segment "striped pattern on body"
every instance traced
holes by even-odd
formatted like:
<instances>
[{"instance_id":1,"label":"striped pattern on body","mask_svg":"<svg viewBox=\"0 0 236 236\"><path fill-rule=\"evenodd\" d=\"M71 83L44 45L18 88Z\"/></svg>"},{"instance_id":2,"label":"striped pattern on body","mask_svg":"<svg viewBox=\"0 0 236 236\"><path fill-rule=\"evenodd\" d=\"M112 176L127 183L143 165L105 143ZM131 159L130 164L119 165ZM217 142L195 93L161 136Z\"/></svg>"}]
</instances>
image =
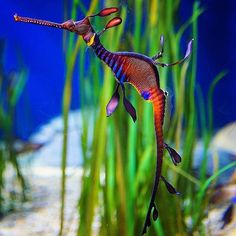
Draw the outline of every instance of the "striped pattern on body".
<instances>
[{"instance_id":1,"label":"striped pattern on body","mask_svg":"<svg viewBox=\"0 0 236 236\"><path fill-rule=\"evenodd\" d=\"M151 89L150 94L150 101L151 101L153 105L154 121L155 133L156 137L157 153L157 170L156 168L157 176L160 177L161 175L161 171L163 155L164 144L163 135L163 130L162 128L164 120L165 108L165 95L163 91L159 89Z\"/></svg>"},{"instance_id":2,"label":"striped pattern on body","mask_svg":"<svg viewBox=\"0 0 236 236\"><path fill-rule=\"evenodd\" d=\"M134 86L141 96L146 100L150 100L150 89L155 88L159 89L159 75L157 70L151 59L143 55L135 53L129 52L118 52L114 53L107 51L99 41L93 47L94 51L98 58L105 62L109 66L113 72L115 76L117 81L122 84L126 82Z\"/></svg>"},{"instance_id":3,"label":"striped pattern on body","mask_svg":"<svg viewBox=\"0 0 236 236\"><path fill-rule=\"evenodd\" d=\"M125 66L126 62L126 60L125 58L114 53L107 51L99 42L94 48L94 50L99 59L100 59L106 63L112 70L115 75L116 79L121 83L122 83L126 82L126 78L127 78L126 74L127 66Z\"/></svg>"},{"instance_id":4,"label":"striped pattern on body","mask_svg":"<svg viewBox=\"0 0 236 236\"><path fill-rule=\"evenodd\" d=\"M150 100L150 89L152 88L159 89L159 76L157 71L150 58L144 56L136 53L123 52L113 53L110 52L105 49L99 41L93 48L98 58L105 62L112 70L118 82L122 84L126 82L132 84L143 98L146 100Z\"/></svg>"}]
</instances>

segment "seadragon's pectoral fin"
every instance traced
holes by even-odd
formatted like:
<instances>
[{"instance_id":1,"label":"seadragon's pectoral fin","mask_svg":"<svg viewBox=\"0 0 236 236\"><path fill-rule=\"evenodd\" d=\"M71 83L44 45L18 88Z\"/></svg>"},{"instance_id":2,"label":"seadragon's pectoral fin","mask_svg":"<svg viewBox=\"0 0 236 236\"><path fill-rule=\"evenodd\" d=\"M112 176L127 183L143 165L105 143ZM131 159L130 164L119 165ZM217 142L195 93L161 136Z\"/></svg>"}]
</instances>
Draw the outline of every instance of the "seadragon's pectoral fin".
<instances>
[{"instance_id":1,"label":"seadragon's pectoral fin","mask_svg":"<svg viewBox=\"0 0 236 236\"><path fill-rule=\"evenodd\" d=\"M123 84L121 84L122 89L123 93L123 103L127 112L129 113L133 120L135 122L137 118L136 114L136 110L135 109L131 103L126 97L125 92L125 88Z\"/></svg>"},{"instance_id":2,"label":"seadragon's pectoral fin","mask_svg":"<svg viewBox=\"0 0 236 236\"><path fill-rule=\"evenodd\" d=\"M119 92L119 83L116 87L116 88L111 98L106 107L106 110L107 116L111 116L112 114L116 109L119 103L119 97L120 99Z\"/></svg>"}]
</instances>

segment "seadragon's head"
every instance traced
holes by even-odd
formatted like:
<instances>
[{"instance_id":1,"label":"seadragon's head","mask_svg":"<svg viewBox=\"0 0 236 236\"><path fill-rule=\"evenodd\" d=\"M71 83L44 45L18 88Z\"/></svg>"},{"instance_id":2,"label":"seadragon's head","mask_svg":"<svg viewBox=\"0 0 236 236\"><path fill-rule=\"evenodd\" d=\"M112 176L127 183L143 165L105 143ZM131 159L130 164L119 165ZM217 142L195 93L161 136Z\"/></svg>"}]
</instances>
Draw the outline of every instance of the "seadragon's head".
<instances>
[{"instance_id":1,"label":"seadragon's head","mask_svg":"<svg viewBox=\"0 0 236 236\"><path fill-rule=\"evenodd\" d=\"M77 34L83 37L84 41L86 42L88 46L92 46L94 43L95 36L97 36L98 37L108 29L119 25L122 21L121 17L116 17L112 19L108 22L103 30L97 33L96 33L91 24L90 19L92 17L104 17L116 12L118 12L119 9L115 7L110 7L112 8L106 8L100 11L99 13L87 16L83 19L79 21L68 20L63 23L58 23L32 18L18 16L17 14L13 15L16 22L22 22L36 24L42 25L44 26L55 27L60 29L64 29Z\"/></svg>"}]
</instances>

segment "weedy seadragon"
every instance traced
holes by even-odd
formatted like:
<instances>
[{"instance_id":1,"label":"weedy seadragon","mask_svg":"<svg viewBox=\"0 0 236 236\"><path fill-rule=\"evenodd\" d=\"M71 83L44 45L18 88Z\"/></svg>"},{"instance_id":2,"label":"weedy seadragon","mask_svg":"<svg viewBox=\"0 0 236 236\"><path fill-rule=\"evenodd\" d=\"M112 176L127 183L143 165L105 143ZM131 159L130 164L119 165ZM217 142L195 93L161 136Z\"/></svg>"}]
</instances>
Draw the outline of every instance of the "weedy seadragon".
<instances>
[{"instance_id":1,"label":"weedy seadragon","mask_svg":"<svg viewBox=\"0 0 236 236\"><path fill-rule=\"evenodd\" d=\"M117 12L119 9L115 7L102 9L99 13L88 16L79 21L69 20L61 24L27 17L21 17L16 14L14 16L15 21L19 22L23 22L36 24L68 30L81 36L87 45L92 48L97 57L105 63L113 72L117 82L116 88L111 98L106 107L107 116L110 116L114 112L118 105L120 96L119 95L120 86L123 93L123 103L126 110L130 115L135 123L136 119L136 110L126 96L125 91L125 83L131 84L145 100L151 102L153 106L155 132L156 138L157 153L156 160L156 168L152 194L142 232L144 235L147 231L147 227L151 226L151 214L154 221L158 219L158 211L155 202L156 193L160 179L165 183L168 191L172 194L179 194L175 189L161 174L163 158L163 150L166 149L169 153L172 160L175 165L181 162L181 157L176 151L164 142L163 133L163 125L165 109L165 101L167 93L160 88L159 74L158 73L157 66L166 67L176 65L183 62L191 53L193 39L188 44L184 58L176 62L168 64L159 62L156 60L162 57L164 50L164 37L161 35L160 44L160 51L155 56L151 57L133 52L111 52L106 49L105 48L100 41L100 36L108 29L119 25L123 20L119 17L115 17L108 22L103 30L99 32L96 32L90 22L90 18L95 17L104 17Z\"/></svg>"}]
</instances>

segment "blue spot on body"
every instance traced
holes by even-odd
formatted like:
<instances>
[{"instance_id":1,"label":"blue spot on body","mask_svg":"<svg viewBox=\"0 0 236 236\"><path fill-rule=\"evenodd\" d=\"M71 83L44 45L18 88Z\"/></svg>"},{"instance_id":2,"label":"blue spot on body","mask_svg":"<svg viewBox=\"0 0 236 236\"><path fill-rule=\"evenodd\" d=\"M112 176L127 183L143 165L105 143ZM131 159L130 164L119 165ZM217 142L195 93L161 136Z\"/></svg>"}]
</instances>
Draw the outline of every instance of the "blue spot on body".
<instances>
[{"instance_id":1,"label":"blue spot on body","mask_svg":"<svg viewBox=\"0 0 236 236\"><path fill-rule=\"evenodd\" d=\"M113 71L115 71L118 65L117 62L114 64Z\"/></svg>"},{"instance_id":2,"label":"blue spot on body","mask_svg":"<svg viewBox=\"0 0 236 236\"><path fill-rule=\"evenodd\" d=\"M103 48L99 49L99 50L97 54L99 57L101 53L102 53L103 49Z\"/></svg>"},{"instance_id":3,"label":"blue spot on body","mask_svg":"<svg viewBox=\"0 0 236 236\"><path fill-rule=\"evenodd\" d=\"M109 66L112 67L114 61L113 57L109 63Z\"/></svg>"},{"instance_id":4,"label":"blue spot on body","mask_svg":"<svg viewBox=\"0 0 236 236\"><path fill-rule=\"evenodd\" d=\"M148 100L150 96L150 92L148 91L143 91L142 90L141 95L145 100Z\"/></svg>"},{"instance_id":5,"label":"blue spot on body","mask_svg":"<svg viewBox=\"0 0 236 236\"><path fill-rule=\"evenodd\" d=\"M96 53L97 52L101 49L101 45L98 45L96 49Z\"/></svg>"},{"instance_id":6,"label":"blue spot on body","mask_svg":"<svg viewBox=\"0 0 236 236\"><path fill-rule=\"evenodd\" d=\"M119 80L119 77L122 71L122 65L117 72L116 75L116 76Z\"/></svg>"},{"instance_id":7,"label":"blue spot on body","mask_svg":"<svg viewBox=\"0 0 236 236\"><path fill-rule=\"evenodd\" d=\"M106 55L106 52L104 52L101 56L102 61Z\"/></svg>"},{"instance_id":8,"label":"blue spot on body","mask_svg":"<svg viewBox=\"0 0 236 236\"><path fill-rule=\"evenodd\" d=\"M124 82L126 75L125 77L125 73L123 73L121 78L120 81L122 84Z\"/></svg>"},{"instance_id":9,"label":"blue spot on body","mask_svg":"<svg viewBox=\"0 0 236 236\"><path fill-rule=\"evenodd\" d=\"M105 63L108 63L109 59L109 54L105 59Z\"/></svg>"}]
</instances>

